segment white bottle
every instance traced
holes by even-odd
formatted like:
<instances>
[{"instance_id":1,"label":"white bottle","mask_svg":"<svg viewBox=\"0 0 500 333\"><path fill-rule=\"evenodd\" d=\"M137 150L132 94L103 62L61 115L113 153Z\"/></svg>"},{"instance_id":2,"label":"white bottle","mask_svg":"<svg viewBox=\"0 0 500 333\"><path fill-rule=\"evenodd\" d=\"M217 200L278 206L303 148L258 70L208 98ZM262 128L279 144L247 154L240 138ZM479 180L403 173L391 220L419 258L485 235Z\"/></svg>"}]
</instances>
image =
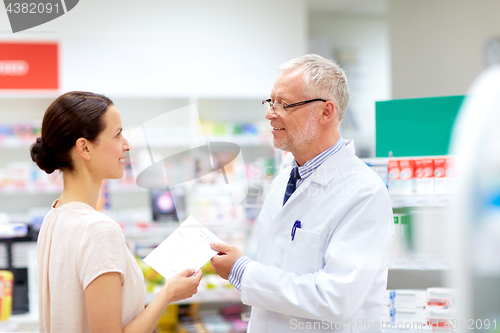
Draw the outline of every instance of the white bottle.
<instances>
[{"instance_id":1,"label":"white bottle","mask_svg":"<svg viewBox=\"0 0 500 333\"><path fill-rule=\"evenodd\" d=\"M451 275L450 283L458 288L459 308L458 319L468 319L484 326L487 322L494 331L500 327L500 236L500 65L489 69L481 74L471 87L458 115L453 131L449 152L457 156L457 183L455 203L450 213L447 240L451 240L450 246L455 254L456 269Z\"/></svg>"}]
</instances>

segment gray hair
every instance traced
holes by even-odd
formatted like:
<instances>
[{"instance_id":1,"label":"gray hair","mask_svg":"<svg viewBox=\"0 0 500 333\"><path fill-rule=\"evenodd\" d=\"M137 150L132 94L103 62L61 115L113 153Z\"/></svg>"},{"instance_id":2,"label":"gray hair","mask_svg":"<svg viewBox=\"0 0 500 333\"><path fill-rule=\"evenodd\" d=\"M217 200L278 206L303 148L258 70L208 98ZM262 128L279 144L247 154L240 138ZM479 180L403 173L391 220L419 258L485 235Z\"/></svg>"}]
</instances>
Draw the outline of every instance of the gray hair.
<instances>
[{"instance_id":1,"label":"gray hair","mask_svg":"<svg viewBox=\"0 0 500 333\"><path fill-rule=\"evenodd\" d=\"M335 61L326 59L316 54L309 54L291 60L279 66L280 72L290 71L294 71L299 69L303 70L304 88L304 93L312 98L322 98L332 100L335 104L339 123L343 119L349 100L349 89L346 76L344 72Z\"/></svg>"}]
</instances>

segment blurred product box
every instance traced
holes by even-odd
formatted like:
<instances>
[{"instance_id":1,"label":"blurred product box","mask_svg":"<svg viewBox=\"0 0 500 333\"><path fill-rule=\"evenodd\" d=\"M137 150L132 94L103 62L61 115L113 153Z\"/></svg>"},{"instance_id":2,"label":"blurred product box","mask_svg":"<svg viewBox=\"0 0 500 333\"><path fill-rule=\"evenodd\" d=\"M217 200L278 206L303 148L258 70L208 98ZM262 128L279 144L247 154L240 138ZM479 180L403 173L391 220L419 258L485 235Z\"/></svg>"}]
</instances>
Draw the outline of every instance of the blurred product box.
<instances>
[{"instance_id":1,"label":"blurred product box","mask_svg":"<svg viewBox=\"0 0 500 333\"><path fill-rule=\"evenodd\" d=\"M31 163L23 162L11 162L6 165L6 177L10 186L14 188L27 188L30 183L30 171Z\"/></svg>"},{"instance_id":2,"label":"blurred product box","mask_svg":"<svg viewBox=\"0 0 500 333\"><path fill-rule=\"evenodd\" d=\"M386 290L385 304L391 308L402 309L414 309L416 310L425 309L427 305L427 292L428 291L424 290L396 289L398 290Z\"/></svg>"},{"instance_id":3,"label":"blurred product box","mask_svg":"<svg viewBox=\"0 0 500 333\"><path fill-rule=\"evenodd\" d=\"M9 271L1 270L0 273L0 321L8 321L12 312L12 306L13 284L13 273Z\"/></svg>"},{"instance_id":4,"label":"blurred product box","mask_svg":"<svg viewBox=\"0 0 500 333\"><path fill-rule=\"evenodd\" d=\"M401 236L401 230L400 226L401 218L401 214L393 214L394 226L394 238L393 253L393 257L400 255L403 252Z\"/></svg>"},{"instance_id":5,"label":"blurred product box","mask_svg":"<svg viewBox=\"0 0 500 333\"><path fill-rule=\"evenodd\" d=\"M413 243L411 228L409 220L410 220L410 214L393 214L394 226L394 234L393 257L396 258L403 255L402 259L407 260L407 252L410 250Z\"/></svg>"},{"instance_id":6,"label":"blurred product box","mask_svg":"<svg viewBox=\"0 0 500 333\"><path fill-rule=\"evenodd\" d=\"M390 312L391 310L392 309L388 306L383 306L382 313L382 320L381 318L382 323L388 323L390 322L392 324ZM384 304L385 305L385 301Z\"/></svg>"},{"instance_id":7,"label":"blurred product box","mask_svg":"<svg viewBox=\"0 0 500 333\"><path fill-rule=\"evenodd\" d=\"M427 314L427 323L429 327L433 329L436 328L446 328L450 329L453 325L452 321L456 318L457 312L455 307L443 307L439 306L437 307L433 306L429 306L426 310Z\"/></svg>"},{"instance_id":8,"label":"blurred product box","mask_svg":"<svg viewBox=\"0 0 500 333\"><path fill-rule=\"evenodd\" d=\"M407 290L403 289L391 290L386 290L383 306L382 321L391 323L393 327L400 329L443 328L449 327L451 320L456 318L456 312L455 301L457 294L456 289L442 288L429 288L426 290Z\"/></svg>"},{"instance_id":9,"label":"blurred product box","mask_svg":"<svg viewBox=\"0 0 500 333\"><path fill-rule=\"evenodd\" d=\"M414 188L415 160L399 160L400 179L399 180L399 194L408 195L413 193Z\"/></svg>"},{"instance_id":10,"label":"blurred product box","mask_svg":"<svg viewBox=\"0 0 500 333\"><path fill-rule=\"evenodd\" d=\"M427 302L428 306L434 306L447 307L454 306L457 294L457 292L455 289L447 288L427 288Z\"/></svg>"},{"instance_id":11,"label":"blurred product box","mask_svg":"<svg viewBox=\"0 0 500 333\"><path fill-rule=\"evenodd\" d=\"M394 316L394 321L393 326L400 329L418 329L427 328L427 311L424 309L417 309L413 310L403 309L395 309Z\"/></svg>"},{"instance_id":12,"label":"blurred product box","mask_svg":"<svg viewBox=\"0 0 500 333\"><path fill-rule=\"evenodd\" d=\"M413 248L413 239L412 228L410 222L410 216L412 215L406 214L402 214L400 220L400 225L401 241L402 247L405 251L414 249Z\"/></svg>"},{"instance_id":13,"label":"blurred product box","mask_svg":"<svg viewBox=\"0 0 500 333\"><path fill-rule=\"evenodd\" d=\"M388 163L388 183L389 191L391 195L399 195L400 193L399 181L400 179L400 168L399 161L397 160L389 160Z\"/></svg>"},{"instance_id":14,"label":"blurred product box","mask_svg":"<svg viewBox=\"0 0 500 333\"><path fill-rule=\"evenodd\" d=\"M176 328L178 324L179 320L179 304L169 304L160 317L160 318L156 327L156 330L162 332L176 332Z\"/></svg>"},{"instance_id":15,"label":"blurred product box","mask_svg":"<svg viewBox=\"0 0 500 333\"><path fill-rule=\"evenodd\" d=\"M434 194L434 159L416 159L415 162L415 189L414 194Z\"/></svg>"},{"instance_id":16,"label":"blurred product box","mask_svg":"<svg viewBox=\"0 0 500 333\"><path fill-rule=\"evenodd\" d=\"M446 159L444 158L442 159L434 159L434 167L435 189L435 193L438 194L445 194L449 193L448 189L447 188L448 182L447 184L446 169Z\"/></svg>"},{"instance_id":17,"label":"blurred product box","mask_svg":"<svg viewBox=\"0 0 500 333\"><path fill-rule=\"evenodd\" d=\"M384 305L382 313L382 322L391 324L393 328L419 329L423 328L427 328L427 315L425 301L425 290L387 290L384 301Z\"/></svg>"},{"instance_id":18,"label":"blurred product box","mask_svg":"<svg viewBox=\"0 0 500 333\"><path fill-rule=\"evenodd\" d=\"M434 166L435 188L435 194L449 194L453 193L453 188L455 180L455 158L450 158L434 159Z\"/></svg>"}]
</instances>

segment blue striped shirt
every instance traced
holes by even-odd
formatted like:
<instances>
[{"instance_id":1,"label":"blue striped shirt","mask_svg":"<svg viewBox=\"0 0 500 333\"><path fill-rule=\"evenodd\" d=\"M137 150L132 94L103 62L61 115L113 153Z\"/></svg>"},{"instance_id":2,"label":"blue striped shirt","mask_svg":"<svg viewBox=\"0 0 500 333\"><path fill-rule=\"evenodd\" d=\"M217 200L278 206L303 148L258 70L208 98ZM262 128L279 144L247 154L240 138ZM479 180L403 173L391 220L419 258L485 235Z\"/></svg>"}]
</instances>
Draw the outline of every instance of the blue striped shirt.
<instances>
[{"instance_id":1,"label":"blue striped shirt","mask_svg":"<svg viewBox=\"0 0 500 333\"><path fill-rule=\"evenodd\" d=\"M336 143L331 147L313 158L305 163L303 166L299 166L295 160L293 160L292 165L292 170L294 167L298 167L298 171L300 176L296 183L296 189L326 160L337 152L346 145L341 135Z\"/></svg>"},{"instance_id":2,"label":"blue striped shirt","mask_svg":"<svg viewBox=\"0 0 500 333\"><path fill-rule=\"evenodd\" d=\"M306 179L326 160L337 152L346 145L341 135L336 143L331 147L308 161L302 166L299 166L295 160L292 163L292 167L298 167L298 171L301 178L297 182L297 189L303 182ZM241 281L245 270L248 265L252 260L246 256L240 256L236 261L231 268L228 280L236 289L241 291Z\"/></svg>"}]
</instances>

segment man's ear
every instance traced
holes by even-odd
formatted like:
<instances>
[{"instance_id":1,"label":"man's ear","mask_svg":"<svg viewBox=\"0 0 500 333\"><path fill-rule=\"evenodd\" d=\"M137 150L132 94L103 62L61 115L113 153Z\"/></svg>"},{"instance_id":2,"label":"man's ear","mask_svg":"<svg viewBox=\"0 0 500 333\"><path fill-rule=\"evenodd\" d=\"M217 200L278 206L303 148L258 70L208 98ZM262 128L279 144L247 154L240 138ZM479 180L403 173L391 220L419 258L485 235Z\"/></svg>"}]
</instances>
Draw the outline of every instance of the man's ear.
<instances>
[{"instance_id":1,"label":"man's ear","mask_svg":"<svg viewBox=\"0 0 500 333\"><path fill-rule=\"evenodd\" d=\"M83 138L78 138L75 144L75 151L78 156L87 161L91 159L91 148L90 146L91 144L87 139Z\"/></svg>"},{"instance_id":2,"label":"man's ear","mask_svg":"<svg viewBox=\"0 0 500 333\"><path fill-rule=\"evenodd\" d=\"M324 125L330 122L337 122L337 110L336 106L334 102L330 100L329 100L325 102L324 103L321 110L322 110L320 121L321 124Z\"/></svg>"}]
</instances>

